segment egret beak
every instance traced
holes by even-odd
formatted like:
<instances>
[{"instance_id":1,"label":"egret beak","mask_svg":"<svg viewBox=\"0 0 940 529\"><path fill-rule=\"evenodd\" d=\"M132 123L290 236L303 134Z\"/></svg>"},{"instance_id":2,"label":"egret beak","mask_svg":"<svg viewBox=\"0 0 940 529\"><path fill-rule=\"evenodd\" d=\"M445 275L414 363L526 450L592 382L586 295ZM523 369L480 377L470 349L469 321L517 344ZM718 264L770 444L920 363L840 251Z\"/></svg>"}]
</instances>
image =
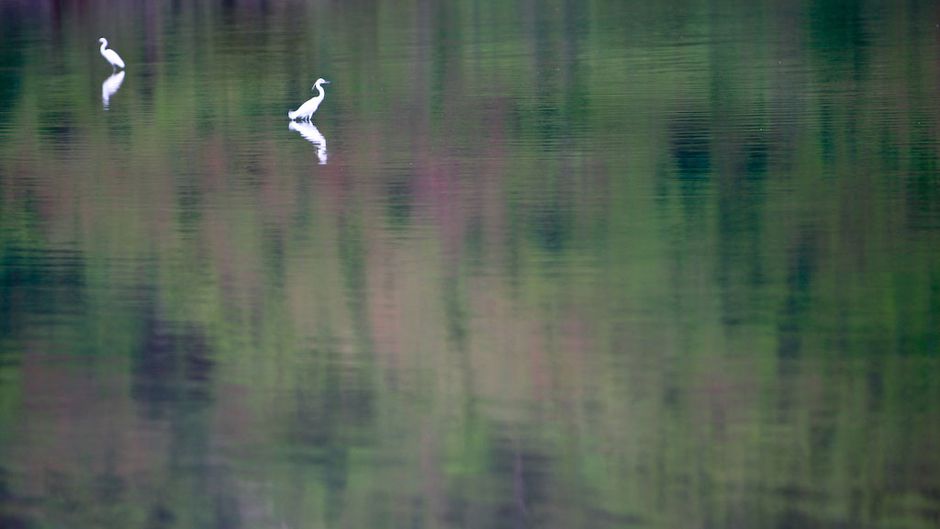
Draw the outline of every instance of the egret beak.
<instances>
[{"instance_id":1,"label":"egret beak","mask_svg":"<svg viewBox=\"0 0 940 529\"><path fill-rule=\"evenodd\" d=\"M324 84L331 84L331 81L326 80L325 79Z\"/></svg>"}]
</instances>

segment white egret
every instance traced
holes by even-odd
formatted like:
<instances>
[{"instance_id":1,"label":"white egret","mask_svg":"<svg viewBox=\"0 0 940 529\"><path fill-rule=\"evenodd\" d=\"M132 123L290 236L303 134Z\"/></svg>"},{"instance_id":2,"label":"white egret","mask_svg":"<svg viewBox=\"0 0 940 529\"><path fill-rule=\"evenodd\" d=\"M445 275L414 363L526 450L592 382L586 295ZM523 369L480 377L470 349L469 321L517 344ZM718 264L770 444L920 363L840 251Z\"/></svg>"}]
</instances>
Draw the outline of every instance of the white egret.
<instances>
[{"instance_id":1,"label":"white egret","mask_svg":"<svg viewBox=\"0 0 940 529\"><path fill-rule=\"evenodd\" d=\"M112 74L102 84L102 101L104 109L108 111L110 98L118 91L124 79L125 71L121 70Z\"/></svg>"},{"instance_id":2,"label":"white egret","mask_svg":"<svg viewBox=\"0 0 940 529\"><path fill-rule=\"evenodd\" d=\"M97 40L101 43L100 50L101 55L111 64L113 69L119 68L123 69L125 68L125 64L121 57L113 49L107 49L108 43L107 39L102 37Z\"/></svg>"},{"instance_id":3,"label":"white egret","mask_svg":"<svg viewBox=\"0 0 940 529\"><path fill-rule=\"evenodd\" d=\"M292 120L289 124L289 129L297 132L315 146L320 165L326 165L328 158L327 147L325 138L320 132L314 124L307 122L297 122Z\"/></svg>"},{"instance_id":4,"label":"white egret","mask_svg":"<svg viewBox=\"0 0 940 529\"><path fill-rule=\"evenodd\" d=\"M307 101L295 111L289 111L288 116L291 120L300 119L298 120L310 121L311 117L316 111L326 95L322 85L327 84L331 82L319 77L311 89L319 91L317 95Z\"/></svg>"}]
</instances>

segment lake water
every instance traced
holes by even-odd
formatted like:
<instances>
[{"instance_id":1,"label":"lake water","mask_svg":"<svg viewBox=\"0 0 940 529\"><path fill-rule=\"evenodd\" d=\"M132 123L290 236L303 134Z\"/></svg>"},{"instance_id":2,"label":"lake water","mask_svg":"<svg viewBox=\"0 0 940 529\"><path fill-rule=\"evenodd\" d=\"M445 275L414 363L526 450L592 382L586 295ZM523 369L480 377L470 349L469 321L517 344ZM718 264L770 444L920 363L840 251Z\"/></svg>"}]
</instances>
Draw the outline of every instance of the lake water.
<instances>
[{"instance_id":1,"label":"lake water","mask_svg":"<svg viewBox=\"0 0 940 529\"><path fill-rule=\"evenodd\" d=\"M385 1L69 2L0 0L0 526L7 528L559 528L931 528L940 525L940 12L935 2L817 1ZM289 125L286 113L307 99L318 76L333 81L312 123ZM128 70L115 78L97 50L101 35L125 58Z\"/></svg>"}]
</instances>

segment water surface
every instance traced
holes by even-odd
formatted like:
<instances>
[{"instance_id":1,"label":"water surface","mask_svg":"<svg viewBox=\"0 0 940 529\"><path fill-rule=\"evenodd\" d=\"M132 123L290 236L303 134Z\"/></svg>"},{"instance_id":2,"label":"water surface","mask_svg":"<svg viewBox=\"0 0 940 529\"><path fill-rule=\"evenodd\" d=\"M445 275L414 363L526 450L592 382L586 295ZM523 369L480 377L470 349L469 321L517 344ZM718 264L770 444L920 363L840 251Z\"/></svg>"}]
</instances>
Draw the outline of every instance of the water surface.
<instances>
[{"instance_id":1,"label":"water surface","mask_svg":"<svg viewBox=\"0 0 940 529\"><path fill-rule=\"evenodd\" d=\"M522 528L928 528L940 523L940 14L934 2L786 2L461 1L1 2L0 10L0 526L9 528ZM289 126L285 113L307 99L317 76L333 81L312 124ZM129 65L119 80L97 52L102 35Z\"/></svg>"}]
</instances>

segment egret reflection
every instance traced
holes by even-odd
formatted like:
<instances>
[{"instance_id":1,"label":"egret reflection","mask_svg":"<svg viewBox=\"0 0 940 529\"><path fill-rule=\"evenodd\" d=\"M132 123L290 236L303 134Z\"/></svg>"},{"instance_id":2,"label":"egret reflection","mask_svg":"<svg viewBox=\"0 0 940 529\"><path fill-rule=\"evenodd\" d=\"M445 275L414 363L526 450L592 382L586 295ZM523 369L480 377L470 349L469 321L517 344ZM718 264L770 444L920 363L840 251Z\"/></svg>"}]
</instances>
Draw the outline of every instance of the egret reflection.
<instances>
[{"instance_id":1,"label":"egret reflection","mask_svg":"<svg viewBox=\"0 0 940 529\"><path fill-rule=\"evenodd\" d=\"M124 80L125 74L125 70L120 70L107 78L102 84L101 92L102 94L102 103L105 110L109 110L109 105L110 99L119 89Z\"/></svg>"},{"instance_id":2,"label":"egret reflection","mask_svg":"<svg viewBox=\"0 0 940 529\"><path fill-rule=\"evenodd\" d=\"M327 147L325 138L320 132L315 125L309 122L299 121L291 121L288 129L296 131L303 137L316 146L317 156L321 165L326 165L328 158Z\"/></svg>"}]
</instances>

